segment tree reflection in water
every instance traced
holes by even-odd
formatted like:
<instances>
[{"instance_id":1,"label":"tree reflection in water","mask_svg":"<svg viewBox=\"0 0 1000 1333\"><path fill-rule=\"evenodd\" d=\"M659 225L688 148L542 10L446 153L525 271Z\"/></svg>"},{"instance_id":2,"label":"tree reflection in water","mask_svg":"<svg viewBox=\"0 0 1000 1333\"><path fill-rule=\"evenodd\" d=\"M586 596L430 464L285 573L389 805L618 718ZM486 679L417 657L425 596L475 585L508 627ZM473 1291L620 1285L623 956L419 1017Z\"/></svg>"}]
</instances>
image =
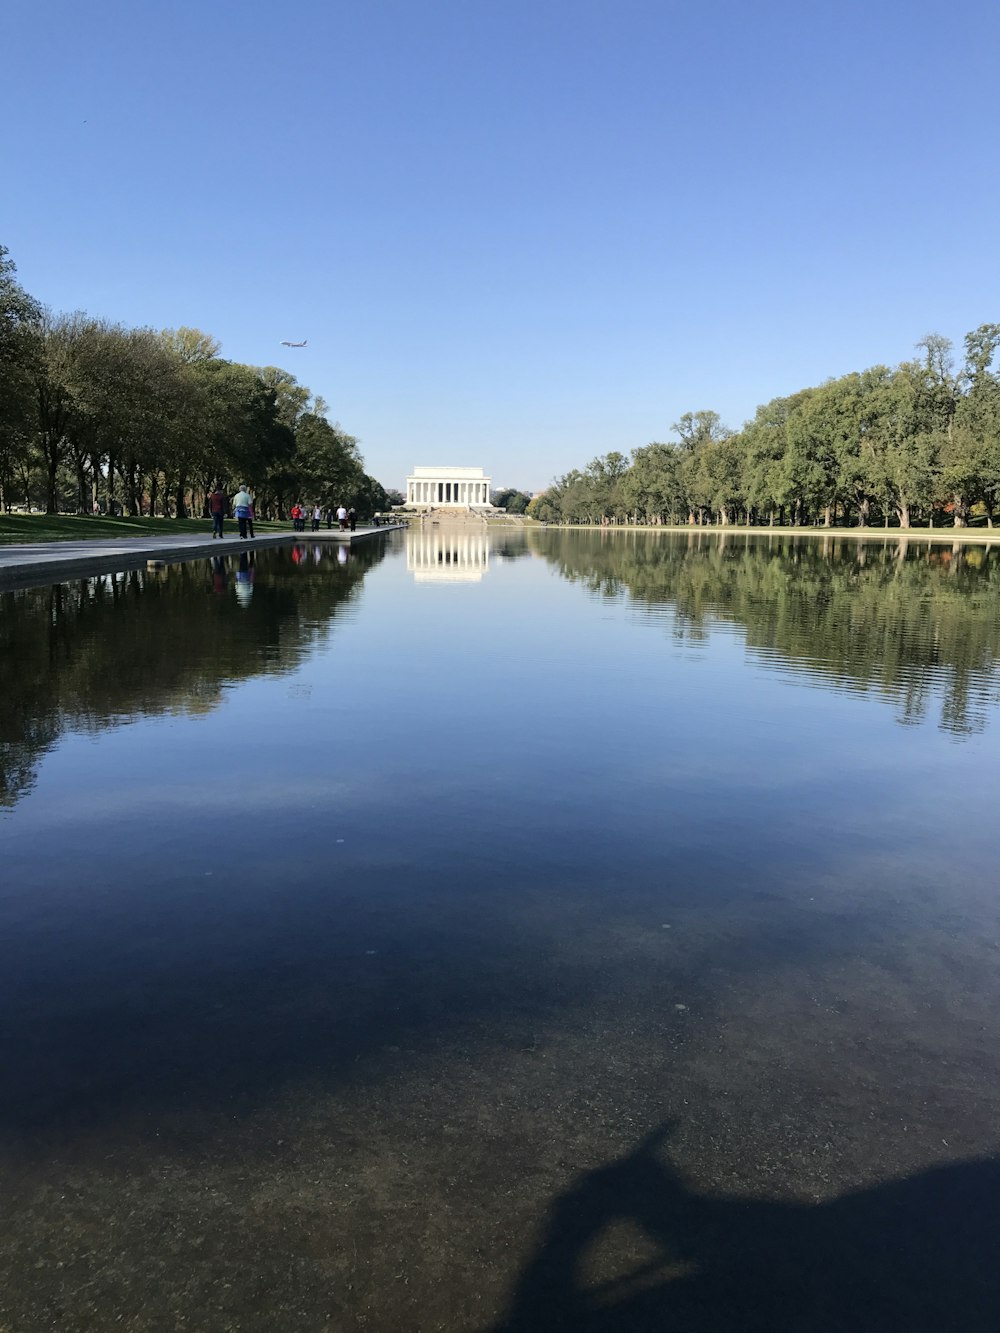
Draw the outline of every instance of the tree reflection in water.
<instances>
[{"instance_id":1,"label":"tree reflection in water","mask_svg":"<svg viewBox=\"0 0 1000 1333\"><path fill-rule=\"evenodd\" d=\"M567 531L528 535L527 540L564 575L601 597L618 598L625 592L683 644L707 638L718 624L735 624L744 630L747 647L769 666L804 674L811 683L874 692L896 707L901 724L923 720L935 696L940 699L940 726L960 736L981 729L990 708L1000 702L1000 555L989 547L934 544L914 538L879 541L758 534L655 534L627 531Z\"/></svg>"},{"instance_id":2,"label":"tree reflection in water","mask_svg":"<svg viewBox=\"0 0 1000 1333\"><path fill-rule=\"evenodd\" d=\"M300 663L311 646L326 637L339 610L354 596L367 570L385 554L382 543L364 543L342 564L331 549L319 560L293 561L289 550L276 550L256 557L252 598L236 596L242 587L238 563L219 558L175 565L158 574L139 570L78 580L44 588L0 594L0 806L13 804L31 787L39 758L67 731L96 732L134 717L173 712L195 714L215 708L226 684L261 674L291 671Z\"/></svg>"}]
</instances>

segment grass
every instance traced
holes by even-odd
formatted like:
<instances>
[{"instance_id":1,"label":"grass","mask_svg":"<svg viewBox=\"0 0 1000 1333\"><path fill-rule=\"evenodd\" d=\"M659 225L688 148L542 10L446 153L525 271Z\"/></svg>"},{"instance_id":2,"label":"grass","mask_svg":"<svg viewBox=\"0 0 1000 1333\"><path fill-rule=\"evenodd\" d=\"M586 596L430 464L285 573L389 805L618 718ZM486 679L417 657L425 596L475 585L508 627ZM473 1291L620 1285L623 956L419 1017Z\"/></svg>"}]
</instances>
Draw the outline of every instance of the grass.
<instances>
[{"instance_id":1,"label":"grass","mask_svg":"<svg viewBox=\"0 0 1000 1333\"><path fill-rule=\"evenodd\" d=\"M103 540L150 536L201 535L207 537L211 536L211 521L205 518L183 519L109 517L99 516L24 514L0 514L0 543L27 543L95 539ZM255 522L255 530L262 533L291 531L290 522ZM226 530L232 534L236 531L236 520L226 520Z\"/></svg>"}]
</instances>

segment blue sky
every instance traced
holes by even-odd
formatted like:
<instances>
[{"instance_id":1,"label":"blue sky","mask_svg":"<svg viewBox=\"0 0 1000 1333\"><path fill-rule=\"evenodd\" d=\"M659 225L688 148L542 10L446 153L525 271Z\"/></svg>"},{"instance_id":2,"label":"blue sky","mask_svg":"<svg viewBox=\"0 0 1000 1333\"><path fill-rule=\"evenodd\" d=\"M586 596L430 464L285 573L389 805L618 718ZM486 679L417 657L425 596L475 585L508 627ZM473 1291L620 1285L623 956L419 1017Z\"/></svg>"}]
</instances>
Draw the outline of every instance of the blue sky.
<instances>
[{"instance_id":1,"label":"blue sky","mask_svg":"<svg viewBox=\"0 0 1000 1333\"><path fill-rule=\"evenodd\" d=\"M483 464L498 483L535 488L597 454L666 438L681 412L712 407L735 427L763 400L854 368L904 359L928 330L960 340L970 327L1000 319L997 70L1000 66L1000 6L993 0L836 0L661 0L304 0L292 5L181 0L157 4L11 0L5 5L1 232L27 288L50 305L160 328L194 324L221 339L225 355L254 364L282 364L331 403L331 416L360 438L369 472L396 486L414 464ZM279 347L281 338L309 339L303 352Z\"/></svg>"}]
</instances>

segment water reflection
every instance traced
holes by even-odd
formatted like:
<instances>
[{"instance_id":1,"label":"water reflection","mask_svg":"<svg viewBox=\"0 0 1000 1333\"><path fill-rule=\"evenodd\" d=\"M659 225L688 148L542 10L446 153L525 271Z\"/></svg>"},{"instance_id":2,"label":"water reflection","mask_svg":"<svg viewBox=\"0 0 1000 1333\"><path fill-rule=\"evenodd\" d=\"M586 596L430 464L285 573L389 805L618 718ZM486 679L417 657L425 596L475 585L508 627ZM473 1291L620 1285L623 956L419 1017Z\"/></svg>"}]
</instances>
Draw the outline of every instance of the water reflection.
<instances>
[{"instance_id":1,"label":"water reflection","mask_svg":"<svg viewBox=\"0 0 1000 1333\"><path fill-rule=\"evenodd\" d=\"M441 527L430 525L406 533L406 548L407 568L417 582L479 582L488 569L490 548L490 540L487 528L480 526L470 529Z\"/></svg>"},{"instance_id":2,"label":"water reflection","mask_svg":"<svg viewBox=\"0 0 1000 1333\"><path fill-rule=\"evenodd\" d=\"M849 539L772 536L653 535L635 532L526 534L525 541L570 581L581 583L597 597L617 599L625 594L678 645L695 646L726 625L739 627L756 661L815 685L875 693L894 705L903 725L921 721L934 707L942 728L960 737L981 730L1000 697L1000 556L989 547L940 545L914 539L864 542Z\"/></svg>"},{"instance_id":3,"label":"water reflection","mask_svg":"<svg viewBox=\"0 0 1000 1333\"><path fill-rule=\"evenodd\" d=\"M334 618L354 595L367 570L383 557L383 544L366 543L342 562L329 550L302 547L175 565L158 572L135 570L0 595L0 806L12 804L31 787L38 759L67 731L95 732L139 715L206 713L218 703L224 684L260 674L291 670L329 631Z\"/></svg>"}]
</instances>

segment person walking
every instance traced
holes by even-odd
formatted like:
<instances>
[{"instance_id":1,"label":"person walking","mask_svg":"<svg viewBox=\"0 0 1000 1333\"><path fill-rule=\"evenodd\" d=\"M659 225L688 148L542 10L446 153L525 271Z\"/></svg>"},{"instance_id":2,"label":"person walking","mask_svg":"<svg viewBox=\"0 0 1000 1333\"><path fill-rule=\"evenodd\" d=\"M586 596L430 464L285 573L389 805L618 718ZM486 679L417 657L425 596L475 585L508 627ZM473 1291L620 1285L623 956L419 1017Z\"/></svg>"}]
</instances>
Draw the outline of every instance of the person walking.
<instances>
[{"instance_id":1,"label":"person walking","mask_svg":"<svg viewBox=\"0 0 1000 1333\"><path fill-rule=\"evenodd\" d=\"M255 535L254 525L255 511L253 502L251 501L247 518L249 537L254 539Z\"/></svg>"},{"instance_id":2,"label":"person walking","mask_svg":"<svg viewBox=\"0 0 1000 1333\"><path fill-rule=\"evenodd\" d=\"M233 511L238 523L240 539L246 539L248 535L248 521L252 506L252 499L245 486L241 487L232 500Z\"/></svg>"},{"instance_id":3,"label":"person walking","mask_svg":"<svg viewBox=\"0 0 1000 1333\"><path fill-rule=\"evenodd\" d=\"M223 525L226 509L226 498L220 482L217 486L209 498L209 510L211 515L213 527L212 533L213 539L224 537Z\"/></svg>"},{"instance_id":4,"label":"person walking","mask_svg":"<svg viewBox=\"0 0 1000 1333\"><path fill-rule=\"evenodd\" d=\"M352 505L348 510L349 528L352 533L356 530L357 514L356 510Z\"/></svg>"},{"instance_id":5,"label":"person walking","mask_svg":"<svg viewBox=\"0 0 1000 1333\"><path fill-rule=\"evenodd\" d=\"M296 501L291 507L290 514L293 524L293 531L300 531L300 522L302 515L301 505Z\"/></svg>"},{"instance_id":6,"label":"person walking","mask_svg":"<svg viewBox=\"0 0 1000 1333\"><path fill-rule=\"evenodd\" d=\"M346 530L348 517L347 509L341 504L337 509L337 517L341 531Z\"/></svg>"},{"instance_id":7,"label":"person walking","mask_svg":"<svg viewBox=\"0 0 1000 1333\"><path fill-rule=\"evenodd\" d=\"M332 528L332 525L334 516L334 512L332 508L328 507L325 512L325 516L326 526L328 530Z\"/></svg>"},{"instance_id":8,"label":"person walking","mask_svg":"<svg viewBox=\"0 0 1000 1333\"><path fill-rule=\"evenodd\" d=\"M320 505L316 504L313 508L311 529L314 533L319 530L322 518L322 511Z\"/></svg>"}]
</instances>

